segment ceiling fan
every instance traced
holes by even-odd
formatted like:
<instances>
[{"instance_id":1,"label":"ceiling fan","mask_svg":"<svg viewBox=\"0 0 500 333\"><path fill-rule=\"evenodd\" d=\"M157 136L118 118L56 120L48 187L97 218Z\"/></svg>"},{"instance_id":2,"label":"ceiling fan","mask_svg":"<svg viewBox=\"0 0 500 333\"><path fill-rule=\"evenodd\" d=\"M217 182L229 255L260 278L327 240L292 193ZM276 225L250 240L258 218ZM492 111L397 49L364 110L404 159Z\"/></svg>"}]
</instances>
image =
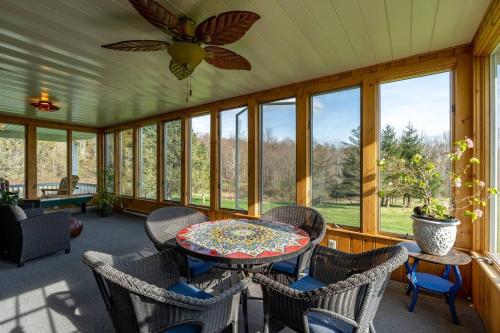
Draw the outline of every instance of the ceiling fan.
<instances>
[{"instance_id":1,"label":"ceiling fan","mask_svg":"<svg viewBox=\"0 0 500 333\"><path fill-rule=\"evenodd\" d=\"M129 0L133 7L149 22L173 38L173 43L156 40L132 40L103 45L104 48L123 51L155 51L166 50L172 58L168 69L181 81L191 75L199 64L204 60L215 67L223 69L250 70L251 66L248 60L232 51L219 46L232 43L240 39L260 17L257 13L246 11L230 11L209 18L196 26L196 22L188 17L178 17L154 0ZM200 45L207 44L206 48Z\"/></svg>"}]
</instances>

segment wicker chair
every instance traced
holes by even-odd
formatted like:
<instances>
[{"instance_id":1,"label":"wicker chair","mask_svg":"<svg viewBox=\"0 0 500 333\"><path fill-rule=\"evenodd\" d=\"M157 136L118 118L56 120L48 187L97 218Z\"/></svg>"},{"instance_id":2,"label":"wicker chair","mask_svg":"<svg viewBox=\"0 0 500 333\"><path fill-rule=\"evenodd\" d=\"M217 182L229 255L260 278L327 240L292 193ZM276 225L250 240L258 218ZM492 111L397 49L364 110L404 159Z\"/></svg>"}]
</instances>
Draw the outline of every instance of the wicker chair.
<instances>
[{"instance_id":1,"label":"wicker chair","mask_svg":"<svg viewBox=\"0 0 500 333\"><path fill-rule=\"evenodd\" d=\"M172 249L167 249L151 256L137 260L131 260L91 251L86 253L82 261L92 269L105 304L117 333L162 332L168 333L185 332L214 333L228 330L237 331L237 324L240 292L246 288L251 280L245 278L234 284L217 295L212 295L180 282L179 268L176 262L176 252Z\"/></svg>"},{"instance_id":2,"label":"wicker chair","mask_svg":"<svg viewBox=\"0 0 500 333\"><path fill-rule=\"evenodd\" d=\"M274 263L271 271L268 275L281 282L286 283L298 279L300 273L304 272L308 266L312 252L312 248L316 245L320 243L326 232L326 225L322 216L319 212L312 208L301 206L284 206L273 208L261 216L261 219L275 221L290 224L299 227L308 233L311 241L311 245L309 250L295 258Z\"/></svg>"},{"instance_id":3,"label":"wicker chair","mask_svg":"<svg viewBox=\"0 0 500 333\"><path fill-rule=\"evenodd\" d=\"M67 211L62 211L46 214L45 215L42 208L24 209L27 216L25 220L17 221L9 205L0 205L0 216L2 216L2 221L0 224L0 257L12 261L17 262L19 267L23 266L25 261L63 250L68 254L70 251L70 213Z\"/></svg>"},{"instance_id":4,"label":"wicker chair","mask_svg":"<svg viewBox=\"0 0 500 333\"><path fill-rule=\"evenodd\" d=\"M207 216L192 208L180 206L171 206L158 209L150 213L145 223L145 229L148 236L155 246L159 251L169 248L177 249L176 242L176 236L179 231L191 225L208 221ZM193 283L199 286L205 287L209 285L216 279L221 279L226 272L203 260L185 255L180 255L179 266L180 264L181 275L187 279L189 283Z\"/></svg>"},{"instance_id":5,"label":"wicker chair","mask_svg":"<svg viewBox=\"0 0 500 333\"><path fill-rule=\"evenodd\" d=\"M359 254L350 254L320 246L316 246L312 254L309 275L287 286L260 274L256 274L253 279L262 286L264 299L264 333L273 331L285 325L299 332L374 332L373 321L391 272L407 261L407 250L398 246L382 248Z\"/></svg>"}]
</instances>

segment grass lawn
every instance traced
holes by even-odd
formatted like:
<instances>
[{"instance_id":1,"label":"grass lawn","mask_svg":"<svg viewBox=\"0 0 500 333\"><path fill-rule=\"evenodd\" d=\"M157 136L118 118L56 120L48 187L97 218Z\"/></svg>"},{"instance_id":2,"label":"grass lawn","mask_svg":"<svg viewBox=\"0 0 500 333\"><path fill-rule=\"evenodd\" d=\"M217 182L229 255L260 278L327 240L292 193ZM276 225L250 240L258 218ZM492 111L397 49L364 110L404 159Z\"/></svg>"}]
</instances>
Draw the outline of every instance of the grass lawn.
<instances>
[{"instance_id":1,"label":"grass lawn","mask_svg":"<svg viewBox=\"0 0 500 333\"><path fill-rule=\"evenodd\" d=\"M313 206L323 215L327 223L342 225L347 226L359 227L360 223L360 208L359 204L352 204L344 203L340 204L330 203ZM381 231L390 233L401 234L401 235L412 234L412 221L410 217L412 210L403 208L398 205L393 207L381 207ZM263 203L262 211L266 211L274 207L293 204L288 202L273 202L267 201ZM233 200L226 200L222 199L221 208L236 210ZM204 205L200 197L192 197L192 204L203 206L209 206L209 200L205 200ZM246 200L241 200L239 205L241 210L247 210L247 204Z\"/></svg>"}]
</instances>

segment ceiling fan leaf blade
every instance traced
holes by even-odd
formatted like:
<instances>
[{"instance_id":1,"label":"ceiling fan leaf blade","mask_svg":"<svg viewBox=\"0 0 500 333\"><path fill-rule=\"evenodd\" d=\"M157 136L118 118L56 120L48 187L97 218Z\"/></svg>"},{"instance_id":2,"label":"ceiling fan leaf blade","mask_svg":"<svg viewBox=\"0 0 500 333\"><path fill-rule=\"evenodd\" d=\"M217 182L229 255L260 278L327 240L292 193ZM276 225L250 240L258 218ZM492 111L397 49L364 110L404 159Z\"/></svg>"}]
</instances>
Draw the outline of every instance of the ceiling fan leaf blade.
<instances>
[{"instance_id":1,"label":"ceiling fan leaf blade","mask_svg":"<svg viewBox=\"0 0 500 333\"><path fill-rule=\"evenodd\" d=\"M179 24L179 20L174 14L154 0L128 0L132 5L139 13L143 17L150 23L166 33L171 34L178 30Z\"/></svg>"},{"instance_id":2,"label":"ceiling fan leaf blade","mask_svg":"<svg viewBox=\"0 0 500 333\"><path fill-rule=\"evenodd\" d=\"M194 72L194 68L187 68L178 64L173 58L170 62L169 67L170 71L179 79L177 80L182 80L187 78Z\"/></svg>"},{"instance_id":3,"label":"ceiling fan leaf blade","mask_svg":"<svg viewBox=\"0 0 500 333\"><path fill-rule=\"evenodd\" d=\"M208 63L218 68L232 70L251 70L251 65L248 60L234 52L230 50L221 47L213 46L209 46L204 49L208 52L208 56L205 59Z\"/></svg>"},{"instance_id":4,"label":"ceiling fan leaf blade","mask_svg":"<svg viewBox=\"0 0 500 333\"><path fill-rule=\"evenodd\" d=\"M130 41L125 41L102 45L103 48L122 51L155 51L166 50L169 43L161 41L151 40L128 40Z\"/></svg>"},{"instance_id":5,"label":"ceiling fan leaf blade","mask_svg":"<svg viewBox=\"0 0 500 333\"><path fill-rule=\"evenodd\" d=\"M260 17L258 14L247 11L231 11L208 18L196 27L195 34L205 43L211 45L223 45L235 42L244 36L245 34Z\"/></svg>"}]
</instances>

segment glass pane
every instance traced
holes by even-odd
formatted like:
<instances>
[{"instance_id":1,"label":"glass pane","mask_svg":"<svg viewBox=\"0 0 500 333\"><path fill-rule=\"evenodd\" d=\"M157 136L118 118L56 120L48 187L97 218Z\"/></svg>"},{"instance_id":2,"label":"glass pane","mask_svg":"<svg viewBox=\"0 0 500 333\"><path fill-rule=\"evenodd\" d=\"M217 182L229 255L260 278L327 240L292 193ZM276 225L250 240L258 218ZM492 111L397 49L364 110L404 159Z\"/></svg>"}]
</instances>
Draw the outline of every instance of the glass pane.
<instances>
[{"instance_id":1,"label":"glass pane","mask_svg":"<svg viewBox=\"0 0 500 333\"><path fill-rule=\"evenodd\" d=\"M78 181L76 187L73 191L73 194L82 194L95 193L97 188L97 136L95 133L77 132L72 132L72 170L74 181Z\"/></svg>"},{"instance_id":2,"label":"glass pane","mask_svg":"<svg viewBox=\"0 0 500 333\"><path fill-rule=\"evenodd\" d=\"M47 128L37 128L37 196L43 196L68 195L67 160L67 131ZM72 181L72 185L75 185L75 181ZM73 191L75 190L75 186L73 186Z\"/></svg>"},{"instance_id":3,"label":"glass pane","mask_svg":"<svg viewBox=\"0 0 500 333\"><path fill-rule=\"evenodd\" d=\"M327 222L356 227L360 226L361 161L360 156L361 149L360 134L361 92L360 87L313 96L312 101L312 206L320 211Z\"/></svg>"},{"instance_id":4,"label":"glass pane","mask_svg":"<svg viewBox=\"0 0 500 333\"><path fill-rule=\"evenodd\" d=\"M133 133L133 129L128 129L120 132L120 145L121 149L120 160L120 194L126 196L133 196Z\"/></svg>"},{"instance_id":5,"label":"glass pane","mask_svg":"<svg viewBox=\"0 0 500 333\"><path fill-rule=\"evenodd\" d=\"M25 127L21 125L6 124L0 123L0 183L3 183L8 180L10 192L18 192L20 198L25 198Z\"/></svg>"},{"instance_id":6,"label":"glass pane","mask_svg":"<svg viewBox=\"0 0 500 333\"><path fill-rule=\"evenodd\" d=\"M261 105L261 129L260 133L261 145L261 184L260 209L262 213L276 206L291 205L296 203L296 119L295 98L272 102Z\"/></svg>"},{"instance_id":7,"label":"glass pane","mask_svg":"<svg viewBox=\"0 0 500 333\"><path fill-rule=\"evenodd\" d=\"M139 198L150 199L157 199L157 125L153 124L140 128L139 133Z\"/></svg>"},{"instance_id":8,"label":"glass pane","mask_svg":"<svg viewBox=\"0 0 500 333\"><path fill-rule=\"evenodd\" d=\"M447 161L446 154L450 149L451 111L451 77L449 71L405 80L381 84L380 89L381 122L380 141L380 157L385 159L400 158L408 160L416 154L421 154L435 163L442 173L449 171L450 165ZM380 202L380 227L382 231L400 234L412 234L412 223L410 217L413 207L418 206L421 202L414 192L401 193L396 185L400 174L395 170L380 173L380 188L384 195ZM451 194L451 186L444 186L435 189L437 194L448 198Z\"/></svg>"},{"instance_id":9,"label":"glass pane","mask_svg":"<svg viewBox=\"0 0 500 333\"><path fill-rule=\"evenodd\" d=\"M189 203L197 205L208 206L210 205L210 115L204 115L202 116L194 117L190 119L190 170Z\"/></svg>"},{"instance_id":10,"label":"glass pane","mask_svg":"<svg viewBox=\"0 0 500 333\"><path fill-rule=\"evenodd\" d=\"M182 142L181 119L164 123L164 200L177 201L181 201L181 181L182 159Z\"/></svg>"},{"instance_id":11,"label":"glass pane","mask_svg":"<svg viewBox=\"0 0 500 333\"><path fill-rule=\"evenodd\" d=\"M106 191L110 192L114 192L114 133L106 133L104 137L105 152L104 153L105 173L104 184Z\"/></svg>"},{"instance_id":12,"label":"glass pane","mask_svg":"<svg viewBox=\"0 0 500 333\"><path fill-rule=\"evenodd\" d=\"M242 107L220 112L220 207L235 210L248 210L248 116L247 107Z\"/></svg>"}]
</instances>

